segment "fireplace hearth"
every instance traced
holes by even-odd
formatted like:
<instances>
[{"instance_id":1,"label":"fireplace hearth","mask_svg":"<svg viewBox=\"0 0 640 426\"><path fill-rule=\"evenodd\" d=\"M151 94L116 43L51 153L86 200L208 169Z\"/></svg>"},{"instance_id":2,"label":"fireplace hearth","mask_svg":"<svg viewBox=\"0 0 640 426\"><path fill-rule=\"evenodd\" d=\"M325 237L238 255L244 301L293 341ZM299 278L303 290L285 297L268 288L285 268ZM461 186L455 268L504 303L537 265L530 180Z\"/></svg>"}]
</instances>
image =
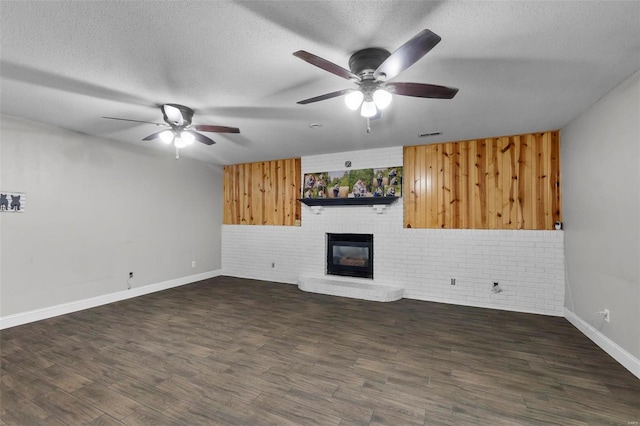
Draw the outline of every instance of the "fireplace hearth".
<instances>
[{"instance_id":1,"label":"fireplace hearth","mask_svg":"<svg viewBox=\"0 0 640 426\"><path fill-rule=\"evenodd\" d=\"M327 233L327 274L345 276L365 278L373 279L373 235L369 234L335 234Z\"/></svg>"}]
</instances>

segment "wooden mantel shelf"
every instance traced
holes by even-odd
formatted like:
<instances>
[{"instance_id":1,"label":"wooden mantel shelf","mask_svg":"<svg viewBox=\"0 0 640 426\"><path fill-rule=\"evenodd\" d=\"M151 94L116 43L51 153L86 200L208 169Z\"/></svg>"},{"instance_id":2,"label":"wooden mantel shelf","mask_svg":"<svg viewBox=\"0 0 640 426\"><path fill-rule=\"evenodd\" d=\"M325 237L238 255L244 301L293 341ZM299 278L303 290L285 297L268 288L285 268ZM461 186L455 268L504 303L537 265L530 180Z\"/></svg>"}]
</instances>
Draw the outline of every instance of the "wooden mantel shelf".
<instances>
[{"instance_id":1,"label":"wooden mantel shelf","mask_svg":"<svg viewBox=\"0 0 640 426\"><path fill-rule=\"evenodd\" d=\"M343 206L364 205L368 206L379 205L388 205L397 201L401 197L375 197L341 198L309 198L297 199L301 202L308 206Z\"/></svg>"}]
</instances>

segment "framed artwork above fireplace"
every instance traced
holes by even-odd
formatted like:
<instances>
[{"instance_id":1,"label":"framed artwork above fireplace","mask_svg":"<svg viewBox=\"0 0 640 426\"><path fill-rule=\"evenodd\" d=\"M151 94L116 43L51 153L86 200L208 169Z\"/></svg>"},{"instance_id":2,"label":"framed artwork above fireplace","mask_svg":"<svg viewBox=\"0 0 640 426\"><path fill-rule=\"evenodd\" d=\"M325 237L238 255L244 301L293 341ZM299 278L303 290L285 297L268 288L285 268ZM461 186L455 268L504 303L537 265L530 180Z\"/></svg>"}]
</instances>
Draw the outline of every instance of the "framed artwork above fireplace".
<instances>
[{"instance_id":1,"label":"framed artwork above fireplace","mask_svg":"<svg viewBox=\"0 0 640 426\"><path fill-rule=\"evenodd\" d=\"M402 190L403 166L378 168L309 173L304 174L302 189L301 200L344 199L369 199L398 198L402 196Z\"/></svg>"}]
</instances>

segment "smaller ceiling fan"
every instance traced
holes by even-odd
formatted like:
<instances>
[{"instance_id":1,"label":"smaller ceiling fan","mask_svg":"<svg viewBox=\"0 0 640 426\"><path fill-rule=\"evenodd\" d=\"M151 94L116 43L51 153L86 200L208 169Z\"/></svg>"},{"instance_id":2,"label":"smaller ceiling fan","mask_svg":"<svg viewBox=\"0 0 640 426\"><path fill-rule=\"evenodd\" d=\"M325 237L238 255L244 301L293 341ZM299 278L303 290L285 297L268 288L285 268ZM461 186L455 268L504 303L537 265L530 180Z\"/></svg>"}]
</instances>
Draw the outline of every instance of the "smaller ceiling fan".
<instances>
[{"instance_id":1,"label":"smaller ceiling fan","mask_svg":"<svg viewBox=\"0 0 640 426\"><path fill-rule=\"evenodd\" d=\"M380 114L380 110L384 109L390 104L393 94L407 96L427 98L452 99L458 92L457 88L428 84L400 82L388 82L416 62L432 49L435 45L441 41L441 37L426 28L404 44L391 54L387 50L379 48L368 48L357 51L349 59L349 71L329 61L303 50L297 51L293 55L311 64L345 79L352 80L358 85L358 89L345 89L296 102L300 104L307 104L346 95L345 102L350 109L355 110L359 108L362 116L368 118L373 118Z\"/></svg>"},{"instance_id":2,"label":"smaller ceiling fan","mask_svg":"<svg viewBox=\"0 0 640 426\"><path fill-rule=\"evenodd\" d=\"M101 117L107 119L152 124L159 126L170 127L170 129L165 129L151 134L144 138L143 141L158 139L167 144L173 143L176 149L176 158L179 158L179 149L190 145L196 140L207 145L212 145L216 143L213 140L197 131L218 133L240 133L239 128L213 125L192 125L192 120L194 112L191 108L177 104L164 104L160 106L165 123L161 123L112 117Z\"/></svg>"}]
</instances>

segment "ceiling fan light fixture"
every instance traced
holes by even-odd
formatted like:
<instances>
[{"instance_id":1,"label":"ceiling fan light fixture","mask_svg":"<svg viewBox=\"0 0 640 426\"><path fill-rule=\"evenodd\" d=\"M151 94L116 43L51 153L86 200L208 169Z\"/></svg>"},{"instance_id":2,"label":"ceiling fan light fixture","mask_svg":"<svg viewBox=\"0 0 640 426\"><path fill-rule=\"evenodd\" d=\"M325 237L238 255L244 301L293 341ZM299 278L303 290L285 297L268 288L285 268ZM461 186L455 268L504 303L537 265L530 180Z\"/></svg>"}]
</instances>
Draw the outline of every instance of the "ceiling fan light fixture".
<instances>
[{"instance_id":1,"label":"ceiling fan light fixture","mask_svg":"<svg viewBox=\"0 0 640 426\"><path fill-rule=\"evenodd\" d=\"M165 130L159 134L159 138L163 143L168 145L169 144L173 141L175 135L174 135L173 131L169 130Z\"/></svg>"},{"instance_id":2,"label":"ceiling fan light fixture","mask_svg":"<svg viewBox=\"0 0 640 426\"><path fill-rule=\"evenodd\" d=\"M186 132L182 132L178 135L176 135L174 144L176 148L183 148L190 145L194 142L195 138L192 134Z\"/></svg>"},{"instance_id":3,"label":"ceiling fan light fixture","mask_svg":"<svg viewBox=\"0 0 640 426\"><path fill-rule=\"evenodd\" d=\"M377 110L375 102L371 101L366 101L362 103L361 114L361 116L369 118L374 116L377 114Z\"/></svg>"},{"instance_id":4,"label":"ceiling fan light fixture","mask_svg":"<svg viewBox=\"0 0 640 426\"><path fill-rule=\"evenodd\" d=\"M373 100L377 108L381 110L385 109L391 103L392 97L391 93L390 93L384 89L377 89L373 94Z\"/></svg>"},{"instance_id":5,"label":"ceiling fan light fixture","mask_svg":"<svg viewBox=\"0 0 640 426\"><path fill-rule=\"evenodd\" d=\"M364 98L364 94L359 90L355 90L351 92L345 97L345 103L349 109L354 110L354 111L358 109L362 103L362 102Z\"/></svg>"}]
</instances>

